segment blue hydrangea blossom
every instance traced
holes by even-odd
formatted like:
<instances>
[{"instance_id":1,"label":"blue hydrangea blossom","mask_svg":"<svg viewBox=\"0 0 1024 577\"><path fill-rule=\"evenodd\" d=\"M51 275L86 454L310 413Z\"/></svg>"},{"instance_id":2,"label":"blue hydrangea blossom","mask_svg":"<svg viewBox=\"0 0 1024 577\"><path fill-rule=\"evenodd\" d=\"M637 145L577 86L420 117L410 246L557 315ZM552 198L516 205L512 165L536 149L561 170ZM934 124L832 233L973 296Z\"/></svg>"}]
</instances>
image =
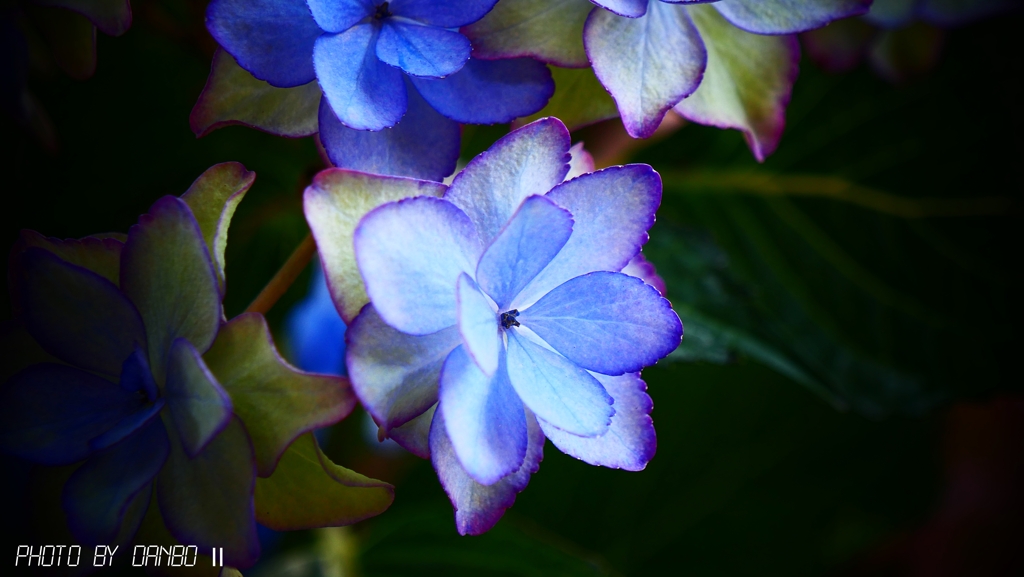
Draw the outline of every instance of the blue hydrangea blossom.
<instances>
[{"instance_id":1,"label":"blue hydrangea blossom","mask_svg":"<svg viewBox=\"0 0 1024 577\"><path fill-rule=\"evenodd\" d=\"M356 261L371 302L349 323L347 363L354 390L387 436L432 462L455 508L459 532L484 533L496 522L539 466L545 436L564 452L593 464L632 470L642 469L654 454L655 442L650 400L638 372L676 349L682 336L682 323L658 290L636 277L620 272L628 266L645 269L638 256L661 199L661 178L647 165L618 166L563 181L570 170L569 134L562 123L549 117L514 131L470 163L443 192L443 197L417 196L379 206L362 218L352 235ZM320 247L345 240L332 238L328 218L310 213L322 191L314 186L307 190L307 214ZM329 278L334 261L324 258Z\"/></svg>"},{"instance_id":2,"label":"blue hydrangea blossom","mask_svg":"<svg viewBox=\"0 0 1024 577\"><path fill-rule=\"evenodd\" d=\"M252 75L276 87L296 87L316 80L323 92L319 115L319 137L334 165L383 174L394 174L438 180L454 172L459 150L460 131L458 123L487 124L508 122L541 109L555 90L549 71L542 63L523 58L492 61L470 60L470 41L456 30L483 17L498 0L213 0L207 10L207 26L214 38Z\"/></svg>"}]
</instances>

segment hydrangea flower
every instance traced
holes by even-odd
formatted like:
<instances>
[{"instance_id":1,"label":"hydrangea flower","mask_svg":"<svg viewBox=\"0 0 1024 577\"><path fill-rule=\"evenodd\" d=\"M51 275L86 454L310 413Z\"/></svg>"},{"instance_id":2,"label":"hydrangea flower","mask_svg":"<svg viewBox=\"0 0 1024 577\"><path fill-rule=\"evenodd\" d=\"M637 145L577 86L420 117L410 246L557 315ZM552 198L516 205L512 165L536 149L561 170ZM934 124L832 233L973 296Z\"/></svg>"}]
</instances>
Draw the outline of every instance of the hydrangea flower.
<instances>
[{"instance_id":1,"label":"hydrangea flower","mask_svg":"<svg viewBox=\"0 0 1024 577\"><path fill-rule=\"evenodd\" d=\"M456 510L458 531L478 535L493 526L539 467L545 436L564 452L593 464L639 471L654 454L655 442L650 400L638 372L678 347L683 333L680 320L658 290L638 278L619 272L636 260L661 198L661 178L646 164L614 167L563 181L571 169L569 132L559 120L548 118L515 130L469 163L450 185L329 170L320 174L305 194L305 208L339 312L349 321L347 363L354 390L385 434L420 456L429 456Z\"/></svg>"},{"instance_id":2,"label":"hydrangea flower","mask_svg":"<svg viewBox=\"0 0 1024 577\"><path fill-rule=\"evenodd\" d=\"M238 106L239 93L249 90L235 81L215 82L215 77L229 74L232 63L216 60L210 83L193 112L193 125L200 134L215 124L237 120L295 136L315 128L331 162L340 167L438 180L454 172L459 151L460 123L481 124L505 123L543 108L555 88L545 65L523 58L492 61L470 60L471 44L456 28L476 21L492 8L497 0L213 0L207 10L207 26L213 36L245 71L277 88L302 87L303 92L295 97L308 111L318 101L318 121L268 119L269 111L285 106L273 93L254 85L251 89L270 95L259 99L258 112Z\"/></svg>"},{"instance_id":3,"label":"hydrangea flower","mask_svg":"<svg viewBox=\"0 0 1024 577\"><path fill-rule=\"evenodd\" d=\"M382 512L391 503L392 487L336 466L320 453L308 431L337 422L351 411L356 401L345 379L298 372L278 357L262 315L246 314L225 323L221 307L224 288L223 257L230 217L255 176L236 163L211 167L182 198L167 196L157 201L128 233L61 241L26 230L12 253L10 277L16 316L50 361L28 365L0 387L0 450L41 465L67 465L82 462L63 486L62 504L72 535L84 544L125 544L141 531L144 544L167 544L167 539L192 545L223 548L224 561L235 567L250 567L259 555L256 521L277 530L348 523Z\"/></svg>"},{"instance_id":4,"label":"hydrangea flower","mask_svg":"<svg viewBox=\"0 0 1024 577\"><path fill-rule=\"evenodd\" d=\"M793 34L825 25L834 20L866 12L870 0L626 0L503 0L488 16L463 30L471 39L478 58L531 56L561 67L592 67L601 85L612 95L627 132L636 139L650 137L671 108L695 123L742 130L755 157L760 161L776 149L784 124L784 113L797 72L800 50Z\"/></svg>"},{"instance_id":5,"label":"hydrangea flower","mask_svg":"<svg viewBox=\"0 0 1024 577\"><path fill-rule=\"evenodd\" d=\"M334 306L321 267L315 265L307 296L293 307L286 320L289 349L296 364L304 370L325 374L344 375L345 342L344 337L347 328Z\"/></svg>"}]
</instances>

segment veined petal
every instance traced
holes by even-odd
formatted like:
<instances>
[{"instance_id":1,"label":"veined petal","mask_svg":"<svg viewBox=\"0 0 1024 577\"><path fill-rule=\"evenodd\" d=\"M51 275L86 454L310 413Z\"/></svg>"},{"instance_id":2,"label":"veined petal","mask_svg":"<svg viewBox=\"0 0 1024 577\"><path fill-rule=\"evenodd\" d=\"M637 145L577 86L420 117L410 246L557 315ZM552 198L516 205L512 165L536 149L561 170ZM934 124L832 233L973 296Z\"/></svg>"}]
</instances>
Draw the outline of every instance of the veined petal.
<instances>
[{"instance_id":1,"label":"veined petal","mask_svg":"<svg viewBox=\"0 0 1024 577\"><path fill-rule=\"evenodd\" d=\"M589 63L583 46L582 35L584 23L593 6L588 0L502 0L485 17L461 30L473 42L473 58L496 59L529 57L561 67L588 67Z\"/></svg>"},{"instance_id":2,"label":"veined petal","mask_svg":"<svg viewBox=\"0 0 1024 577\"><path fill-rule=\"evenodd\" d=\"M14 375L0 389L0 452L20 457L33 462L48 465L65 465L81 460L91 453L88 441L108 430L120 421L142 407L142 400L135 394L124 391L118 385L87 372L63 365L45 363L34 365Z\"/></svg>"},{"instance_id":3,"label":"veined petal","mask_svg":"<svg viewBox=\"0 0 1024 577\"><path fill-rule=\"evenodd\" d=\"M523 464L528 444L527 424L523 405L509 381L505 363L501 362L493 376L489 377L483 373L466 352L465 347L458 347L448 356L441 374L439 393L439 406L444 410L446 431L463 470L475 481L483 485L492 485L504 477L520 469Z\"/></svg>"},{"instance_id":4,"label":"veined petal","mask_svg":"<svg viewBox=\"0 0 1024 577\"><path fill-rule=\"evenodd\" d=\"M138 224L131 227L122 257L121 288L137 307L146 325L149 348L149 361L157 382L162 383L165 376L167 355L175 338L186 338L198 351L205 351L214 340L221 317L221 299L215 269L198 224L187 204L178 197L165 196L152 205L148 214L142 215Z\"/></svg>"},{"instance_id":5,"label":"veined petal","mask_svg":"<svg viewBox=\"0 0 1024 577\"><path fill-rule=\"evenodd\" d=\"M411 77L414 86L431 106L446 117L459 122L474 124L490 124L510 122L516 118L534 113L543 108L554 92L554 84L549 70L544 64L528 58L517 58L504 60L489 60L471 59L457 72L443 79Z\"/></svg>"},{"instance_id":6,"label":"veined petal","mask_svg":"<svg viewBox=\"0 0 1024 577\"><path fill-rule=\"evenodd\" d=\"M260 548L256 530L253 494L256 479L255 462L246 432L238 419L232 419L226 428L213 438L206 448L193 458L188 457L175 433L169 433L171 450L169 459L157 479L157 498L160 512L171 535L181 543L197 545L202 550L214 547L223 548L224 562L233 567L246 568L252 565L259 556Z\"/></svg>"},{"instance_id":7,"label":"veined petal","mask_svg":"<svg viewBox=\"0 0 1024 577\"><path fill-rule=\"evenodd\" d=\"M387 204L375 209L363 217L353 235L357 264L366 285L366 291L380 316L392 327L411 335L426 335L456 324L455 287L460 272L473 273L480 251L479 241L470 218L451 202L431 197L417 197Z\"/></svg>"},{"instance_id":8,"label":"veined petal","mask_svg":"<svg viewBox=\"0 0 1024 577\"><path fill-rule=\"evenodd\" d=\"M469 275L463 273L459 275L456 293L458 329L468 354L487 377L493 376L498 367L502 341L499 331L498 314L489 301Z\"/></svg>"},{"instance_id":9,"label":"veined petal","mask_svg":"<svg viewBox=\"0 0 1024 577\"><path fill-rule=\"evenodd\" d=\"M599 270L620 271L639 251L648 238L647 230L654 224L656 211L661 202L662 190L661 177L648 165L628 165L612 167L596 172L586 174L557 186L545 196L570 212L574 216L573 234L551 262L519 295L512 304L513 308L527 307L546 293L565 282L580 275Z\"/></svg>"},{"instance_id":10,"label":"veined petal","mask_svg":"<svg viewBox=\"0 0 1024 577\"><path fill-rule=\"evenodd\" d=\"M373 15L376 8L374 0L305 0L314 19L320 27L329 32L334 33L343 32L366 18Z\"/></svg>"},{"instance_id":11,"label":"veined petal","mask_svg":"<svg viewBox=\"0 0 1024 577\"><path fill-rule=\"evenodd\" d=\"M291 87L303 85L315 79L312 55L315 41L323 32L313 18L304 0L212 0L206 11L206 26L210 33L225 50L233 56L240 66L257 78L278 87Z\"/></svg>"},{"instance_id":12,"label":"veined petal","mask_svg":"<svg viewBox=\"0 0 1024 577\"><path fill-rule=\"evenodd\" d=\"M675 107L676 111L686 118L695 122L725 128L735 128L742 131L756 159L762 161L775 150L781 137L785 122L785 111L798 70L800 51L796 36L770 36L748 33L731 25L710 6L695 6L690 8L693 21L700 31L709 55L708 66L700 87Z\"/></svg>"},{"instance_id":13,"label":"veined petal","mask_svg":"<svg viewBox=\"0 0 1024 577\"><path fill-rule=\"evenodd\" d=\"M118 534L129 503L136 494L148 487L168 459L169 445L164 425L160 419L150 419L146 425L113 446L96 453L71 475L63 490L62 501L72 535L81 543L92 545L112 543Z\"/></svg>"},{"instance_id":14,"label":"veined petal","mask_svg":"<svg viewBox=\"0 0 1024 577\"><path fill-rule=\"evenodd\" d=\"M120 36L130 28L132 21L132 14L129 0L35 0L34 4L46 6L61 7L78 13L86 17L101 31L108 35L115 36Z\"/></svg>"},{"instance_id":15,"label":"veined petal","mask_svg":"<svg viewBox=\"0 0 1024 577\"><path fill-rule=\"evenodd\" d=\"M138 347L146 345L146 330L139 312L129 299L110 281L84 268L70 264L46 250L33 247L18 255L18 266L12 273L12 281L21 310L21 319L28 331L47 352L70 364L114 377L120 375L122 362Z\"/></svg>"},{"instance_id":16,"label":"veined petal","mask_svg":"<svg viewBox=\"0 0 1024 577\"><path fill-rule=\"evenodd\" d=\"M632 18L637 18L642 16L647 13L649 0L592 0L593 3L614 13L620 16Z\"/></svg>"},{"instance_id":17,"label":"veined petal","mask_svg":"<svg viewBox=\"0 0 1024 577\"><path fill-rule=\"evenodd\" d=\"M377 58L414 76L441 78L457 72L469 60L471 48L469 40L461 34L442 28L428 26L391 18L384 21L376 47Z\"/></svg>"},{"instance_id":18,"label":"veined petal","mask_svg":"<svg viewBox=\"0 0 1024 577\"><path fill-rule=\"evenodd\" d=\"M354 130L341 123L326 100L321 100L319 127L321 141L332 163L337 167L369 173L441 181L455 170L459 154L461 131L458 124L435 111L413 88L408 91L408 110L397 125L377 131Z\"/></svg>"},{"instance_id":19,"label":"veined petal","mask_svg":"<svg viewBox=\"0 0 1024 577\"><path fill-rule=\"evenodd\" d=\"M867 13L872 0L722 0L714 4L715 8L732 24L746 31L758 34L789 34L806 31L823 26L835 20Z\"/></svg>"},{"instance_id":20,"label":"veined petal","mask_svg":"<svg viewBox=\"0 0 1024 577\"><path fill-rule=\"evenodd\" d=\"M707 56L703 43L687 12L689 7L653 1L645 15L638 18L625 18L603 9L592 11L584 30L584 41L594 72L615 100L627 132L635 138L648 138L660 124L669 109L697 89L705 69Z\"/></svg>"},{"instance_id":21,"label":"veined petal","mask_svg":"<svg viewBox=\"0 0 1024 577\"><path fill-rule=\"evenodd\" d=\"M658 275L654 265L645 258L642 253L639 253L620 271L624 274L638 278L654 288L663 296L667 294L667 290L664 280Z\"/></svg>"},{"instance_id":22,"label":"veined petal","mask_svg":"<svg viewBox=\"0 0 1024 577\"><path fill-rule=\"evenodd\" d=\"M317 78L327 100L342 123L351 128L362 130L379 130L396 125L407 110L407 92L401 71L380 61L374 51L380 29L371 24L359 24L341 33L321 35L314 45L313 60Z\"/></svg>"},{"instance_id":23,"label":"veined petal","mask_svg":"<svg viewBox=\"0 0 1024 577\"><path fill-rule=\"evenodd\" d=\"M437 409L430 430L430 444L431 460L439 479L456 511L456 526L461 535L476 535L483 534L494 526L504 513L514 503L516 495L526 487L532 474L536 472L543 457L544 436L532 413L526 412L528 444L522 466L516 471L489 486L478 483L463 469L448 434L444 415Z\"/></svg>"},{"instance_id":24,"label":"veined petal","mask_svg":"<svg viewBox=\"0 0 1024 577\"><path fill-rule=\"evenodd\" d=\"M421 458L430 459L430 446L429 435L436 407L436 403L419 415L401 426L393 428L388 431L388 437L413 454Z\"/></svg>"},{"instance_id":25,"label":"veined petal","mask_svg":"<svg viewBox=\"0 0 1024 577\"><path fill-rule=\"evenodd\" d=\"M362 218L373 209L391 201L418 196L441 196L448 189L440 183L403 178L378 176L338 169L327 169L317 174L312 183L304 192L304 212L313 234L334 303L345 322L349 324L369 301L356 262L353 244L354 230Z\"/></svg>"},{"instance_id":26,"label":"veined petal","mask_svg":"<svg viewBox=\"0 0 1024 577\"><path fill-rule=\"evenodd\" d=\"M508 371L510 381L525 405L539 417L561 429L582 436L598 436L607 431L612 416L615 412L611 405L613 400L593 376L564 357L541 346L520 335L515 329L506 331L508 338Z\"/></svg>"},{"instance_id":27,"label":"veined petal","mask_svg":"<svg viewBox=\"0 0 1024 577\"><path fill-rule=\"evenodd\" d=\"M478 20L494 7L498 0L392 0L389 4L390 10L394 15L411 19L435 26L446 28L455 28L469 24Z\"/></svg>"},{"instance_id":28,"label":"veined petal","mask_svg":"<svg viewBox=\"0 0 1024 577\"><path fill-rule=\"evenodd\" d=\"M206 365L196 349L186 340L179 338L173 342L168 359L167 378L165 390L171 417L186 454L191 458L204 449L211 439L227 426L232 414L232 401Z\"/></svg>"},{"instance_id":29,"label":"veined petal","mask_svg":"<svg viewBox=\"0 0 1024 577\"><path fill-rule=\"evenodd\" d=\"M449 327L433 334L422 336L407 335L385 324L371 304L350 323L347 333L347 346L346 361L352 386L360 400L386 434L410 421L431 407L437 400L438 379L445 359L453 349L461 343L457 327Z\"/></svg>"},{"instance_id":30,"label":"veined petal","mask_svg":"<svg viewBox=\"0 0 1024 577\"><path fill-rule=\"evenodd\" d=\"M594 272L570 280L551 291L535 304L521 312L519 321L543 339L562 355L583 368L608 375L618 375L639 370L654 363L678 347L683 333L682 324L669 303L657 290L635 277L613 272Z\"/></svg>"},{"instance_id":31,"label":"veined petal","mask_svg":"<svg viewBox=\"0 0 1024 577\"><path fill-rule=\"evenodd\" d=\"M532 196L527 198L485 251L477 266L476 275L482 289L494 300L501 311L505 311L518 294L545 268L566 244L573 232L573 215L544 196Z\"/></svg>"},{"instance_id":32,"label":"veined petal","mask_svg":"<svg viewBox=\"0 0 1024 577\"><path fill-rule=\"evenodd\" d=\"M614 399L615 413L608 431L599 437L581 437L567 433L542 421L540 425L545 435L562 452L593 465L635 471L643 470L648 462L653 458L656 448L656 435L650 413L654 405L646 392L647 386L637 373L631 373L618 376L594 375Z\"/></svg>"},{"instance_id":33,"label":"veined petal","mask_svg":"<svg viewBox=\"0 0 1024 577\"><path fill-rule=\"evenodd\" d=\"M486 151L477 156L456 176L444 197L463 210L471 219L484 243L489 243L500 231L527 197L533 195L543 195L561 182L568 171L570 141L569 134L564 125L556 118L545 118L513 131L499 140Z\"/></svg>"}]
</instances>

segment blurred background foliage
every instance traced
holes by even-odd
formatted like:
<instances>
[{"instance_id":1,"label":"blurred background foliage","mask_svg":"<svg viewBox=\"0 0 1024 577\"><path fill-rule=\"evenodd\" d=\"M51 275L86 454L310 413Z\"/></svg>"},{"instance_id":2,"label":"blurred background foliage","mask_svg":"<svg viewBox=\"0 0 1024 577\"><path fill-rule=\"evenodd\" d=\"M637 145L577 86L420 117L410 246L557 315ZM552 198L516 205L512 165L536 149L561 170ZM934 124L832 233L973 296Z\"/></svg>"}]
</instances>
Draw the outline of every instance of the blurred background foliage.
<instances>
[{"instance_id":1,"label":"blurred background foliage","mask_svg":"<svg viewBox=\"0 0 1024 577\"><path fill-rule=\"evenodd\" d=\"M648 143L624 145L617 120L578 130L600 162L650 162L665 178L665 197L646 254L656 265L687 328L682 348L645 374L654 403L659 454L643 473L629 473L586 466L549 447L540 471L497 528L483 537L457 537L450 507L429 464L376 442L373 426L360 410L327 433L326 450L335 461L397 485L395 506L382 516L351 527L264 536L265 555L250 576L539 575L1011 575L1024 573L1024 413L1020 369L1022 270L1020 256L1024 100L1017 14L947 33L941 61L926 75L896 86L862 67L842 75L825 74L805 58L789 109L787 129L778 152L759 166L737 132L687 124ZM227 251L227 316L240 313L306 235L300 193L323 164L312 139L285 140L242 127L223 128L196 141L187 117L206 79L215 45L203 27L204 0L135 1L133 27L120 38L99 35L96 76L85 82L69 79L43 60L30 71L30 88L52 122L55 148L48 148L4 118L2 149L5 206L0 241L10 247L21 227L64 238L129 228L157 197L183 192L204 169L217 162L236 160L257 173L256 184L237 211ZM68 542L55 509L52 474L6 458L0 517L8 543ZM309 287L308 270L267 316L286 350L282 320ZM463 157L468 160L508 129L500 127L466 127ZM0 309L10 318L6 286Z\"/></svg>"}]
</instances>

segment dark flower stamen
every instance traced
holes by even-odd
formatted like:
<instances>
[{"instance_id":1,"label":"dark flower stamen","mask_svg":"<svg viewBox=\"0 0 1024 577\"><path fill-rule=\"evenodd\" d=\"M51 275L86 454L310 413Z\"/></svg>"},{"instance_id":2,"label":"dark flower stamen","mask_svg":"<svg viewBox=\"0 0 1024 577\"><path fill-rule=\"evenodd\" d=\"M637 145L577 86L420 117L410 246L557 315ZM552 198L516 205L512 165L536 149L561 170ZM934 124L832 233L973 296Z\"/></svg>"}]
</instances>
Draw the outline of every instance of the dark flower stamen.
<instances>
[{"instance_id":1,"label":"dark flower stamen","mask_svg":"<svg viewBox=\"0 0 1024 577\"><path fill-rule=\"evenodd\" d=\"M374 18L378 20L386 18L392 15L389 9L389 2L384 2L377 6L374 16Z\"/></svg>"},{"instance_id":2,"label":"dark flower stamen","mask_svg":"<svg viewBox=\"0 0 1024 577\"><path fill-rule=\"evenodd\" d=\"M521 324L515 319L519 316L519 311L517 309L513 309L507 312L501 313L500 318L500 323L504 329L508 329L514 326L518 327Z\"/></svg>"}]
</instances>

